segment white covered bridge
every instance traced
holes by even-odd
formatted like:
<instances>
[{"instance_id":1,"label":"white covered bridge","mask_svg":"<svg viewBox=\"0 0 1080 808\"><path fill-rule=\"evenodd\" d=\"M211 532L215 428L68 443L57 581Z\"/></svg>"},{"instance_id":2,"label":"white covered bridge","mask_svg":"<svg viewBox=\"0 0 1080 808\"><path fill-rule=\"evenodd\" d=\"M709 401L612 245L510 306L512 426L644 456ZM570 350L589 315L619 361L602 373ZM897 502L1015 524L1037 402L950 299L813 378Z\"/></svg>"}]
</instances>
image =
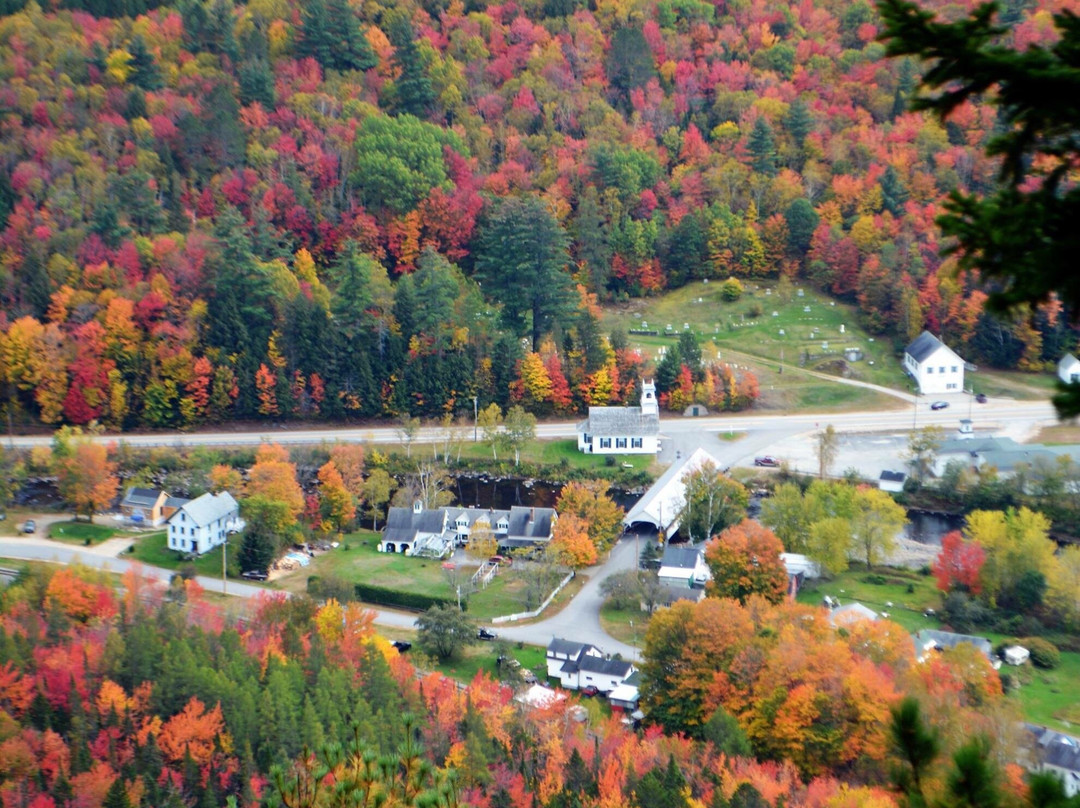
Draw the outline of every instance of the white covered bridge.
<instances>
[{"instance_id":1,"label":"white covered bridge","mask_svg":"<svg viewBox=\"0 0 1080 808\"><path fill-rule=\"evenodd\" d=\"M698 448L685 458L672 464L654 483L628 512L622 521L626 529L632 530L635 525L649 525L668 538L678 530L682 513L685 506L685 478L691 473L701 468L704 463L710 462L719 468L719 462L703 448Z\"/></svg>"}]
</instances>

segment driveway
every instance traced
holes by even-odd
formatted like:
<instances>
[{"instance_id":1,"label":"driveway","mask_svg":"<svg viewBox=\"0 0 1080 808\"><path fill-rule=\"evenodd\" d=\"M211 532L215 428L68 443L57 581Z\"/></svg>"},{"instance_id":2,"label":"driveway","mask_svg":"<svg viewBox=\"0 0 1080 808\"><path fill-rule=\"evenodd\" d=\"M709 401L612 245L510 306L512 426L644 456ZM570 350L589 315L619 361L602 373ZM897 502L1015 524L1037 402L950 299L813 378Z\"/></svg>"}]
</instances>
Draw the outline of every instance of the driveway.
<instances>
[{"instance_id":1,"label":"driveway","mask_svg":"<svg viewBox=\"0 0 1080 808\"><path fill-rule=\"evenodd\" d=\"M587 582L578 594L561 611L549 618L526 625L502 624L493 627L503 638L546 647L554 636L572 641L592 644L605 653L620 654L623 658L636 660L640 658L640 650L609 636L601 627L599 615L604 599L600 591L601 583L611 574L636 568L639 547L633 538L624 538L615 545L606 562L593 570Z\"/></svg>"}]
</instances>

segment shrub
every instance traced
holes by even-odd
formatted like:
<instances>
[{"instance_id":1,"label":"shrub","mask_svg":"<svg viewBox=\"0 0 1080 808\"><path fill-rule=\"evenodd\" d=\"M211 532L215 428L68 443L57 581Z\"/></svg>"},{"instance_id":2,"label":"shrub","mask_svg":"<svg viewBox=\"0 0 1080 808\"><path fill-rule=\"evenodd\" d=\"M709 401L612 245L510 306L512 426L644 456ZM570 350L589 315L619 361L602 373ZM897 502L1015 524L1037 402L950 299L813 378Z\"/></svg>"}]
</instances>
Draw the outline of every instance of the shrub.
<instances>
[{"instance_id":1,"label":"shrub","mask_svg":"<svg viewBox=\"0 0 1080 808\"><path fill-rule=\"evenodd\" d=\"M740 299L744 291L742 283L736 278L730 277L721 284L721 298L727 302L733 302Z\"/></svg>"},{"instance_id":2,"label":"shrub","mask_svg":"<svg viewBox=\"0 0 1080 808\"><path fill-rule=\"evenodd\" d=\"M425 611L434 606L443 606L456 605L456 601L417 593L400 591L358 583L354 587L356 599L369 603L380 605L397 607L413 611ZM465 610L467 603L463 601L461 610Z\"/></svg>"},{"instance_id":3,"label":"shrub","mask_svg":"<svg viewBox=\"0 0 1080 808\"><path fill-rule=\"evenodd\" d=\"M875 574L870 574L862 578L863 582L874 585L884 585L887 581L883 575Z\"/></svg>"},{"instance_id":4,"label":"shrub","mask_svg":"<svg viewBox=\"0 0 1080 808\"><path fill-rule=\"evenodd\" d=\"M1024 637L1016 642L1029 650L1032 662L1035 666L1046 669L1054 669L1060 662L1060 650L1051 642L1041 637Z\"/></svg>"}]
</instances>

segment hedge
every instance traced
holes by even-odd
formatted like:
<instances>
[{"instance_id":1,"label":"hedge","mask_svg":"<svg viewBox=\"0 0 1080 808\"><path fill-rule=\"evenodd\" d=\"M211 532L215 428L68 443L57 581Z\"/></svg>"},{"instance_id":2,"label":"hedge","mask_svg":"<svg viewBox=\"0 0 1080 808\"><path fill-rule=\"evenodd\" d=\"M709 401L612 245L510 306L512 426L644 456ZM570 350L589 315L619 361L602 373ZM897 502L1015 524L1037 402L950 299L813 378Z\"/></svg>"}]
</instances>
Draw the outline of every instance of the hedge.
<instances>
[{"instance_id":1,"label":"hedge","mask_svg":"<svg viewBox=\"0 0 1080 808\"><path fill-rule=\"evenodd\" d=\"M444 606L456 605L456 600L452 601L448 599L357 583L354 588L357 600L369 603L406 609L406 610L422 612L435 605ZM462 610L466 610L466 602L462 600Z\"/></svg>"},{"instance_id":2,"label":"hedge","mask_svg":"<svg viewBox=\"0 0 1080 808\"><path fill-rule=\"evenodd\" d=\"M1058 648L1051 642L1043 638L1035 637L1027 637L1018 639L1017 643L1029 649L1031 661L1034 665L1041 668L1050 669L1057 667L1060 662L1060 653Z\"/></svg>"}]
</instances>

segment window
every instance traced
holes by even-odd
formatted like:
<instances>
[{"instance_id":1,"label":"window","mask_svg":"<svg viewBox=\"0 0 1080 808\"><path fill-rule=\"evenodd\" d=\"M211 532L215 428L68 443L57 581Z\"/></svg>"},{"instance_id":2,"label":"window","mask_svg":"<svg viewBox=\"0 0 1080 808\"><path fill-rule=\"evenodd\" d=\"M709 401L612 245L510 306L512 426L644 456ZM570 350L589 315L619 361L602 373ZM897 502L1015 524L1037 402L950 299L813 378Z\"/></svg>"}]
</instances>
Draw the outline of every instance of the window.
<instances>
[{"instance_id":1,"label":"window","mask_svg":"<svg viewBox=\"0 0 1080 808\"><path fill-rule=\"evenodd\" d=\"M627 448L627 438L616 438L616 448Z\"/></svg>"},{"instance_id":2,"label":"window","mask_svg":"<svg viewBox=\"0 0 1080 808\"><path fill-rule=\"evenodd\" d=\"M590 434L585 434L584 437L584 443L587 444L591 445L593 442L593 438Z\"/></svg>"},{"instance_id":3,"label":"window","mask_svg":"<svg viewBox=\"0 0 1080 808\"><path fill-rule=\"evenodd\" d=\"M945 374L945 368L944 366L940 366L939 369L939 373Z\"/></svg>"},{"instance_id":4,"label":"window","mask_svg":"<svg viewBox=\"0 0 1080 808\"><path fill-rule=\"evenodd\" d=\"M952 366L951 368L951 372L953 373L957 373L958 371L958 366Z\"/></svg>"},{"instance_id":5,"label":"window","mask_svg":"<svg viewBox=\"0 0 1080 808\"><path fill-rule=\"evenodd\" d=\"M181 521L186 521L186 514L182 512L181 513Z\"/></svg>"},{"instance_id":6,"label":"window","mask_svg":"<svg viewBox=\"0 0 1080 808\"><path fill-rule=\"evenodd\" d=\"M643 438L632 438L631 441L631 448L643 448Z\"/></svg>"},{"instance_id":7,"label":"window","mask_svg":"<svg viewBox=\"0 0 1080 808\"><path fill-rule=\"evenodd\" d=\"M611 448L611 438L600 438L600 446L602 449L607 448Z\"/></svg>"},{"instance_id":8,"label":"window","mask_svg":"<svg viewBox=\"0 0 1080 808\"><path fill-rule=\"evenodd\" d=\"M934 368L932 367L928 367L927 369L927 373L929 374L933 374L934 372Z\"/></svg>"}]
</instances>

